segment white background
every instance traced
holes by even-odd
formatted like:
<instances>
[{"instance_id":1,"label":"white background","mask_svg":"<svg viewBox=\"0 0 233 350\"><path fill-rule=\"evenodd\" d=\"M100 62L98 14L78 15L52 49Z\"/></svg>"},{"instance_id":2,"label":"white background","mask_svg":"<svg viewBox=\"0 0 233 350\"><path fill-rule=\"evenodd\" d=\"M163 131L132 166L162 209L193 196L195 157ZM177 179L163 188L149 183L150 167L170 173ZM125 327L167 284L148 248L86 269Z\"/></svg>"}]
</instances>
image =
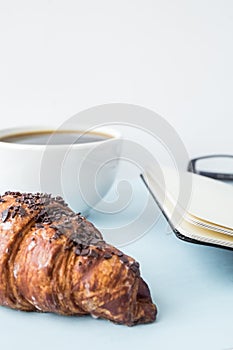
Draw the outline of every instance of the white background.
<instances>
[{"instance_id":1,"label":"white background","mask_svg":"<svg viewBox=\"0 0 233 350\"><path fill-rule=\"evenodd\" d=\"M26 124L47 124L49 120L58 125L79 111L98 104L113 102L122 102L138 104L150 108L164 117L173 125L183 140L190 155L221 152L233 153L232 137L233 113L232 95L233 85L233 2L229 0L169 0L120 0L116 1L102 0L95 1L65 0L0 0L0 118L2 127Z\"/></svg>"},{"instance_id":2,"label":"white background","mask_svg":"<svg viewBox=\"0 0 233 350\"><path fill-rule=\"evenodd\" d=\"M133 103L147 107L160 114L175 128L187 147L190 156L208 153L233 152L232 132L233 118L233 0L227 0L152 0L97 0L0 0L0 128L19 125L53 123L58 126L68 118L80 111L95 105L113 102ZM69 348L124 349L138 349L221 350L233 348L232 326L233 322L232 283L233 269L232 252L184 243L171 234L167 234L165 222L161 222L140 240L124 248L126 252L140 260L143 275L150 285L153 297L159 308L159 317L155 324L130 328L115 325L106 321L59 317L53 315L18 313L1 307L0 328L0 347L8 350L17 349L56 349L61 350ZM114 226L128 218L128 211L120 217L106 217L93 213L90 218L99 228L109 223ZM143 193L142 187L138 186L134 204L138 204Z\"/></svg>"}]
</instances>

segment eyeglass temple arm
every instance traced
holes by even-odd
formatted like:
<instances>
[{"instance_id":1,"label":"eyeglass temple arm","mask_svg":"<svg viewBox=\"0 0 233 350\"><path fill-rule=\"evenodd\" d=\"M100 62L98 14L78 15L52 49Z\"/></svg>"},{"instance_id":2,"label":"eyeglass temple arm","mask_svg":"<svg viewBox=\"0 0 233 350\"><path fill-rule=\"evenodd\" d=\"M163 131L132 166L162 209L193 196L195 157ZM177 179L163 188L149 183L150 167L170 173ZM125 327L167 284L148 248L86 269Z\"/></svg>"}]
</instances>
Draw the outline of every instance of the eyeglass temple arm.
<instances>
[{"instance_id":1,"label":"eyeglass temple arm","mask_svg":"<svg viewBox=\"0 0 233 350\"><path fill-rule=\"evenodd\" d=\"M215 179L222 180L233 180L233 174L226 174L214 172L202 171L198 171L196 168L196 163L198 160L211 158L220 157L229 158L233 158L233 156L231 155L224 155L218 154L220 155L215 155L205 156L197 158L190 160L190 161L187 168L188 171L200 175L208 177Z\"/></svg>"}]
</instances>

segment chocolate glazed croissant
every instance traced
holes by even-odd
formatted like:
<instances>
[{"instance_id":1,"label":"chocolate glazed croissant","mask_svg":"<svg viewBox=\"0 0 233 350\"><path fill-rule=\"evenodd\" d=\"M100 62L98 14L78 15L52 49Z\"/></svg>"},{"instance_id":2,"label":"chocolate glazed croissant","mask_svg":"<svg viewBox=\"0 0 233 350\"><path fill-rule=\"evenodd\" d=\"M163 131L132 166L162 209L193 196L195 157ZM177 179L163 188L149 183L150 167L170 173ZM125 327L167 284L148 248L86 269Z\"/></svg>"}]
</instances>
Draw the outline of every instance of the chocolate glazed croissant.
<instances>
[{"instance_id":1,"label":"chocolate glazed croissant","mask_svg":"<svg viewBox=\"0 0 233 350\"><path fill-rule=\"evenodd\" d=\"M156 307L152 302L149 289L147 285L140 276L139 265L133 258L125 255L119 250L105 242L100 232L89 222L79 214L75 214L64 202L61 197L53 198L49 195L37 194L22 194L18 192L6 192L0 199L0 304L17 310L31 311L52 312L65 315L81 315L90 314L95 317L105 318L120 324L132 325L153 322L156 316Z\"/></svg>"}]
</instances>

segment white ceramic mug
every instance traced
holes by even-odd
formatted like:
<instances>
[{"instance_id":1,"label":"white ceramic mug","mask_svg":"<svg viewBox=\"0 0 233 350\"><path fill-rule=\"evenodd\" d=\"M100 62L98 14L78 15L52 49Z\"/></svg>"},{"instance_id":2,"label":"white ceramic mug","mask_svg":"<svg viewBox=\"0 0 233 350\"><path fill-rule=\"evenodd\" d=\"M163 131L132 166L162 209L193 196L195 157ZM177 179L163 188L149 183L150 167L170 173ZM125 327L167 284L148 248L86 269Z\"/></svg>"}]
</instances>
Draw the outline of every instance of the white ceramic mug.
<instances>
[{"instance_id":1,"label":"white ceramic mug","mask_svg":"<svg viewBox=\"0 0 233 350\"><path fill-rule=\"evenodd\" d=\"M56 130L48 127L23 127L0 130L0 158L1 162L0 181L0 194L6 191L39 192L44 192L62 196L73 210L78 211L86 215L90 209L102 199L113 183L116 175L121 148L121 137L118 131L104 127L96 129L91 132L104 134L107 138L101 141L82 143L77 143L69 145L54 145L50 144L42 145L13 143L11 142L4 142L4 137L11 135L49 130Z\"/></svg>"}]
</instances>

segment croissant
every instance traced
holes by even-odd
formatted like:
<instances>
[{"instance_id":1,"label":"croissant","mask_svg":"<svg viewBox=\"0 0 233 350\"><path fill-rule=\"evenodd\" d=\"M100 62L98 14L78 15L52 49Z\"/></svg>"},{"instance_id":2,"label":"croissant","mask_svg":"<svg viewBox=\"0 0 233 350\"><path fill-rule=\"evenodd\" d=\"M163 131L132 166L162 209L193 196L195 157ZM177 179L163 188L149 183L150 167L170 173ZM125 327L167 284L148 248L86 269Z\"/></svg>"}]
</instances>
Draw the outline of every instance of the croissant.
<instances>
[{"instance_id":1,"label":"croissant","mask_svg":"<svg viewBox=\"0 0 233 350\"><path fill-rule=\"evenodd\" d=\"M14 309L28 311L53 312L58 314L79 316L89 314L97 318L104 318L119 324L131 326L136 324L153 322L156 317L157 310L152 301L148 286L140 276L139 263L116 248L106 243L101 234L91 223L78 213L74 213L60 197L53 197L47 194L29 194L8 191L0 197L0 304Z\"/></svg>"}]
</instances>

